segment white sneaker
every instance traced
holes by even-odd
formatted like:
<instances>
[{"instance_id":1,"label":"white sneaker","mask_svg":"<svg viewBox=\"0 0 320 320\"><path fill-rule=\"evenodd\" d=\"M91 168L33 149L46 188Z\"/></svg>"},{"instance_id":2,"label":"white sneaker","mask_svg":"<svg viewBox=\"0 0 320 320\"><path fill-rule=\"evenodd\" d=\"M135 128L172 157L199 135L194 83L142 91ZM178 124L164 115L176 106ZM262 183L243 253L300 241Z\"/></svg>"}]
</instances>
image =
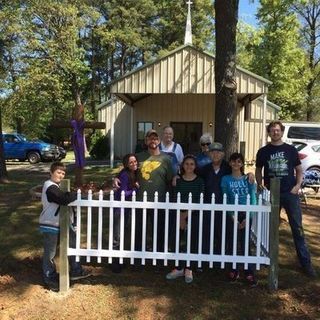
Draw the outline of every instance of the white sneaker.
<instances>
[{"instance_id":1,"label":"white sneaker","mask_svg":"<svg viewBox=\"0 0 320 320\"><path fill-rule=\"evenodd\" d=\"M185 269L184 276L185 274L185 282L189 284L190 283L193 281L193 277L192 270L188 269Z\"/></svg>"},{"instance_id":2,"label":"white sneaker","mask_svg":"<svg viewBox=\"0 0 320 320\"><path fill-rule=\"evenodd\" d=\"M169 280L173 280L178 278L179 277L185 276L184 275L184 271L182 268L181 270L177 269L173 269L171 272L166 275L166 279Z\"/></svg>"}]
</instances>

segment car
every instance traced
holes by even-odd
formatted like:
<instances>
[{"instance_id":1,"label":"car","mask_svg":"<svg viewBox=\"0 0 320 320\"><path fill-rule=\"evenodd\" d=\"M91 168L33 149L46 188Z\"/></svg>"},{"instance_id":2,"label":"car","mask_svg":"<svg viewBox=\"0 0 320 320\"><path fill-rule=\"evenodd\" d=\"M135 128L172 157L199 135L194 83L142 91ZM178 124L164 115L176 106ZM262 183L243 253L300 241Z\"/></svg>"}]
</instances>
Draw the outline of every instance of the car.
<instances>
[{"instance_id":1,"label":"car","mask_svg":"<svg viewBox=\"0 0 320 320\"><path fill-rule=\"evenodd\" d=\"M298 152L302 167L303 171L303 172L308 171L318 171L320 174L320 141L306 142L294 141L292 144L295 146Z\"/></svg>"},{"instance_id":2,"label":"car","mask_svg":"<svg viewBox=\"0 0 320 320\"><path fill-rule=\"evenodd\" d=\"M37 162L43 161L62 160L66 155L66 151L61 147L38 140L34 141L29 141L24 135L17 133L3 133L3 143L5 160L19 159L17 160L22 161L28 160L32 164L39 163Z\"/></svg>"}]
</instances>

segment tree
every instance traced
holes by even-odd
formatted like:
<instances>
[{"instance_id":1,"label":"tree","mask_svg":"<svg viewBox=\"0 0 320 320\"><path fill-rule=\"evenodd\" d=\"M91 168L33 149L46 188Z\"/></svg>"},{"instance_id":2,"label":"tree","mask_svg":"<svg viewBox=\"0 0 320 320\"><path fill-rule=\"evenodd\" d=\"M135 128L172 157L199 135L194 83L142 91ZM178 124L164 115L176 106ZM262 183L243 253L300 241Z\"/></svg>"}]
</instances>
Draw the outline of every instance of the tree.
<instances>
[{"instance_id":1,"label":"tree","mask_svg":"<svg viewBox=\"0 0 320 320\"><path fill-rule=\"evenodd\" d=\"M299 24L296 15L290 10L293 0L274 1L272 0L261 0L261 5L257 14L262 33L261 37L262 41L254 48L253 70L258 74L272 81L273 82L269 92L269 96L272 101L281 106L281 117L289 119L299 118L301 110L305 97L305 92L304 87L308 75L305 68L306 59L303 51L300 46Z\"/></svg>"},{"instance_id":2,"label":"tree","mask_svg":"<svg viewBox=\"0 0 320 320\"><path fill-rule=\"evenodd\" d=\"M235 73L236 67L236 30L238 19L238 12L239 0L233 0L229 1L221 0L215 0L215 20L216 42L215 77L216 102L215 107L215 140L221 142L225 147L227 156L237 149L238 134L236 126L237 111L236 106L237 101Z\"/></svg>"},{"instance_id":3,"label":"tree","mask_svg":"<svg viewBox=\"0 0 320 320\"><path fill-rule=\"evenodd\" d=\"M319 43L320 35L320 3L316 0L300 0L292 5L293 11L297 13L302 26L301 31L303 48L305 49L307 61L306 64L306 72L308 72L309 76L306 82L306 103L303 109L303 118L308 121L315 120L319 120L320 118L318 114L320 110L317 93L318 93L320 82L320 41Z\"/></svg>"}]
</instances>

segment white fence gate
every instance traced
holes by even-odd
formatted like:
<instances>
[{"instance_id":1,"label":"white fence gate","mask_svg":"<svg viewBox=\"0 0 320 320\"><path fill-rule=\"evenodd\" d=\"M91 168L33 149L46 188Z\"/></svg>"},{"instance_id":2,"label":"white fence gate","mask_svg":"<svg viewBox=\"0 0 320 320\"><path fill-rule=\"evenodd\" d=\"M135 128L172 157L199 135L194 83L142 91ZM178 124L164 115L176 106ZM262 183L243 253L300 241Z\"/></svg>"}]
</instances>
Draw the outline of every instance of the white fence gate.
<instances>
[{"instance_id":1,"label":"white fence gate","mask_svg":"<svg viewBox=\"0 0 320 320\"><path fill-rule=\"evenodd\" d=\"M261 265L270 265L269 276L269 289L277 289L277 250L279 216L277 212L279 206L276 200L271 206L269 190L258 197L258 204L251 206L249 196L245 205L239 205L237 197L234 205L226 204L226 197L224 197L223 204L216 204L213 194L211 203L204 203L202 194L199 203L192 203L191 194L188 203L181 203L179 194L176 202L170 202L168 193L165 202L159 202L156 192L153 202L147 200L147 193L145 191L143 201L137 201L134 194L131 201L126 201L123 193L120 201L114 200L112 191L108 200L104 199L103 191L99 192L98 199L94 199L90 190L87 199L81 199L81 194L79 190L77 200L69 205L76 208L76 248L69 247L69 221L67 206L60 213L60 225L61 229L60 248L60 291L68 290L69 285L67 256L76 256L77 261L82 257L86 257L88 263L94 256L99 264L102 258L107 258L110 264L116 257L121 265L126 258L133 264L140 258L143 265L150 259L155 266L160 259L166 265L172 260L177 267L180 261L185 261L188 267L194 260L200 268L203 263L207 263L211 269L214 263L220 263L221 268L225 268L226 263L230 263L234 269L237 263L243 263L246 270L251 263L259 270ZM245 212L246 219L244 255L240 255L237 249L238 245L238 218L239 212ZM180 249L180 232L179 224L181 211L187 211L188 221L185 250ZM119 246L114 249L114 227L115 215L120 216L120 229ZM221 221L221 226L219 225L221 241L218 250L215 244L215 225L216 221ZM191 249L192 228L197 228L197 247L194 253ZM159 232L163 227L163 248L158 248ZM207 241L209 245L209 252L203 252L203 241ZM198 222L196 226L192 226L192 215L197 215ZM125 215L129 215L129 229L125 225ZM204 239L204 229L209 230L208 238ZM234 217L232 224L228 223L228 215ZM206 215L210 215L211 219L207 220ZM172 224L173 220L175 222L173 231ZM219 214L221 219L216 219ZM210 225L205 225L208 220ZM68 180L64 181L69 184Z\"/></svg>"}]
</instances>

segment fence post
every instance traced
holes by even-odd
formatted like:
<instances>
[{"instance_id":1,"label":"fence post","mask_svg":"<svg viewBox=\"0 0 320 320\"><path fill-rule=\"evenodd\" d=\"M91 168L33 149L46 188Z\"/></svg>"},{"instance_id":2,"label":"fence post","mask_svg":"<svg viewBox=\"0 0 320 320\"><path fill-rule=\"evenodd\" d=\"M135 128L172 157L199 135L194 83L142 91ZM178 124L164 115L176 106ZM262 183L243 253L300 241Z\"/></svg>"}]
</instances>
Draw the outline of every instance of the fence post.
<instances>
[{"instance_id":1,"label":"fence post","mask_svg":"<svg viewBox=\"0 0 320 320\"><path fill-rule=\"evenodd\" d=\"M271 200L271 209L270 224L269 233L270 255L270 265L268 279L268 286L270 291L274 291L278 289L278 278L279 268L278 264L279 242L279 220L280 198L280 178L272 178L270 182L271 182L270 186Z\"/></svg>"},{"instance_id":2,"label":"fence post","mask_svg":"<svg viewBox=\"0 0 320 320\"><path fill-rule=\"evenodd\" d=\"M69 208L66 206L61 206L59 211L60 229L60 244L59 267L59 282L60 280L59 288L60 292L64 292L68 291L69 287L69 269L67 252L69 244L69 225L70 221L69 214ZM70 179L63 179L61 183L60 187L63 192L70 191Z\"/></svg>"}]
</instances>

